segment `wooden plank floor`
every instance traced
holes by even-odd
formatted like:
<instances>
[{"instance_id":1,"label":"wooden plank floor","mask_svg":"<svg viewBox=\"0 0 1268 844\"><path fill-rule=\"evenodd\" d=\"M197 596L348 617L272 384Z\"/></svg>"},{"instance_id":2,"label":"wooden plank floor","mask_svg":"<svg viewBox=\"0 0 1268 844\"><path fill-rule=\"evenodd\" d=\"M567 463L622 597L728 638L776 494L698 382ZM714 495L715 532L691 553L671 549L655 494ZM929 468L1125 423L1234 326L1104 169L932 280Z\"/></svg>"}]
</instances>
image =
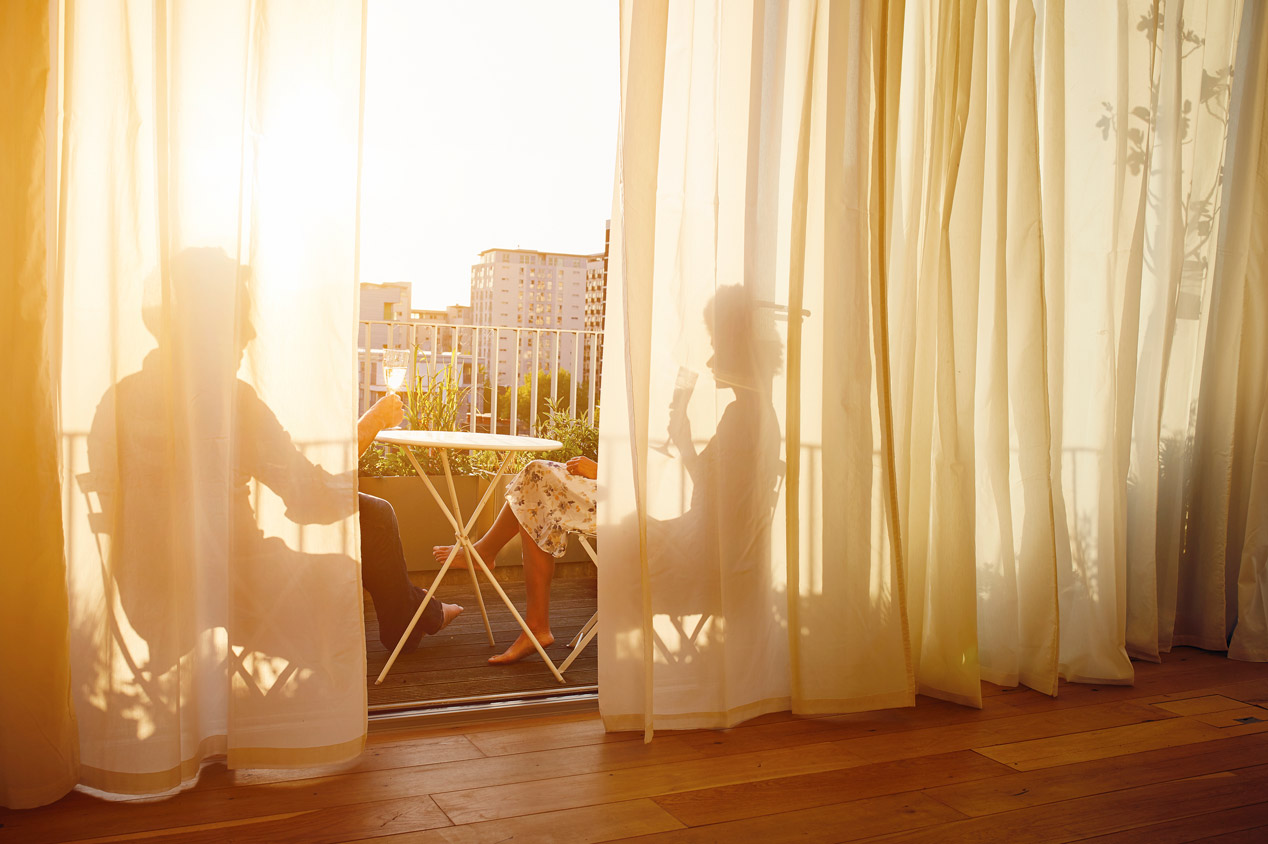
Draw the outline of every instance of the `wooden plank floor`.
<instances>
[{"instance_id":1,"label":"wooden plank floor","mask_svg":"<svg viewBox=\"0 0 1268 844\"><path fill-rule=\"evenodd\" d=\"M23 812L0 811L0 841L43 842L372 842L376 844L645 841L650 842L914 841L947 842L1263 842L1268 833L1268 667L1181 648L1160 665L1138 664L1134 687L1063 685L1058 698L986 685L982 711L921 698L915 708L821 718L768 715L728 731L662 732L647 746L633 733L605 734L596 713L373 734L366 752L350 764L300 772L227 771L219 763L206 766L196 787L166 800L110 803L76 792L51 807Z\"/></svg>"},{"instance_id":2,"label":"wooden plank floor","mask_svg":"<svg viewBox=\"0 0 1268 844\"><path fill-rule=\"evenodd\" d=\"M484 588L485 602L497 645L491 646L466 572L455 572L447 576L440 590L443 601L462 604L466 611L437 635L424 637L416 652L399 657L381 686L373 684L391 652L378 642L378 626L370 600L366 599L367 679L370 705L398 705L467 696L518 693L592 685L597 682L597 646L590 644L566 673L567 686L560 686L537 654L508 666L489 666L487 659L509 647L520 631L510 612L487 583ZM592 573L587 577L556 578L551 589L551 625L557 642L546 650L558 666L571 653L566 644L596 610L596 578ZM525 611L524 584L520 581L501 584L521 614Z\"/></svg>"}]
</instances>

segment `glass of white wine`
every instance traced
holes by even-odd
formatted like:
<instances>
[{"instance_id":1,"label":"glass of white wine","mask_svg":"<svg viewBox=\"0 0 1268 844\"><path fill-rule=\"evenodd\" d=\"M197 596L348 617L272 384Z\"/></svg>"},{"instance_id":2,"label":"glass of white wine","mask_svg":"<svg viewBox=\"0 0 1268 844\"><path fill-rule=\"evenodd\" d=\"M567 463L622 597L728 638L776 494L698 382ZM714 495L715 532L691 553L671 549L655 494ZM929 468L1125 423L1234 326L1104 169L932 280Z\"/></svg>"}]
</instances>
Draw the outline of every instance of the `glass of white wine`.
<instances>
[{"instance_id":1,"label":"glass of white wine","mask_svg":"<svg viewBox=\"0 0 1268 844\"><path fill-rule=\"evenodd\" d=\"M401 349L383 349L383 369L384 379L390 393L394 394L404 386L408 374L409 364L409 351Z\"/></svg>"},{"instance_id":2,"label":"glass of white wine","mask_svg":"<svg viewBox=\"0 0 1268 844\"><path fill-rule=\"evenodd\" d=\"M684 411L690 399L698 378L698 373L684 366L680 366L677 373L670 405L670 413ZM651 446L653 450L671 457L670 442L666 441L663 445Z\"/></svg>"}]
</instances>

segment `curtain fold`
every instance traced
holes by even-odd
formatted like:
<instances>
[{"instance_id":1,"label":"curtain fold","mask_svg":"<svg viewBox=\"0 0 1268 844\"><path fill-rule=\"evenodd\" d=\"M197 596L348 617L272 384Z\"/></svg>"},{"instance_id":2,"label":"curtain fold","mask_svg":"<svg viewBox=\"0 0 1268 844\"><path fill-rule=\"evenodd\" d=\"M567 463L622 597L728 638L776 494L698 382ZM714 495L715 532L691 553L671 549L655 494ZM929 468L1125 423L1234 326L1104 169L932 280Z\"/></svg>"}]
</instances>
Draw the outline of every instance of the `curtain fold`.
<instances>
[{"instance_id":1,"label":"curtain fold","mask_svg":"<svg viewBox=\"0 0 1268 844\"><path fill-rule=\"evenodd\" d=\"M1203 403L1210 402L1211 413L1199 418L1199 439L1210 458L1199 481L1202 507L1197 516L1207 527L1194 544L1188 563L1196 568L1223 567L1226 579L1227 623L1233 625L1228 656L1243 660L1268 661L1268 338L1262 329L1268 322L1268 213L1268 8L1262 3L1247 4L1242 26L1242 48L1237 67L1240 86L1231 116L1228 179L1233 194L1226 207L1216 277L1224 283L1213 310L1208 370L1214 374L1203 378Z\"/></svg>"},{"instance_id":2,"label":"curtain fold","mask_svg":"<svg viewBox=\"0 0 1268 844\"><path fill-rule=\"evenodd\" d=\"M614 320L625 359L605 371L602 611L601 709L609 728L725 726L766 711L837 712L911 704L916 692L979 706L981 680L1057 693L1058 680L1131 683L1131 657L1154 659L1177 643L1223 650L1232 629L1236 653L1252 653L1262 609L1262 340L1241 326L1261 304L1256 282L1263 236L1246 223L1262 210L1262 107L1260 12L1232 3L1126 0L1118 4L1016 1L623 3L621 160L614 206ZM642 616L618 604L634 592L647 596ZM1229 172L1249 174L1230 192ZM1235 598L1244 622L1231 628Z\"/></svg>"},{"instance_id":3,"label":"curtain fold","mask_svg":"<svg viewBox=\"0 0 1268 844\"><path fill-rule=\"evenodd\" d=\"M46 97L51 74L49 5L44 1L0 4L0 175L0 339L4 399L0 414L0 465L4 465L4 482L0 490L0 532L7 548L0 560L0 687L0 806L23 809L53 802L70 790L78 779L78 740L71 698L70 658L67 631L66 563L63 549L54 380L47 356L49 301L46 221L50 193L46 184Z\"/></svg>"},{"instance_id":4,"label":"curtain fold","mask_svg":"<svg viewBox=\"0 0 1268 844\"><path fill-rule=\"evenodd\" d=\"M878 31L890 22L858 4L833 17L825 5L752 2L719 4L628 4L624 5L622 138L613 226L617 273L609 277L609 301L621 302L606 348L627 348L626 360L605 361L604 406L619 409L604 422L600 534L605 547L599 605L608 635L601 651L601 710L609 728L720 726L779 709L820 712L910 704L915 694L890 510L889 451L877 367L884 343L873 322L884 275L866 245L877 237L871 199L884 179L867 150L884 135L872 116L873 87L886 64ZM648 614L637 618L627 597L647 590ZM856 157L842 160L839 145L866 139ZM844 226L861 249L850 250L836 235ZM856 330L845 333L827 317L849 320ZM823 663L852 665L850 671L819 671Z\"/></svg>"},{"instance_id":5,"label":"curtain fold","mask_svg":"<svg viewBox=\"0 0 1268 844\"><path fill-rule=\"evenodd\" d=\"M195 775L204 756L225 753L230 768L312 765L349 758L361 750L365 728L365 674L355 508L355 264L363 4L341 0L301 6L244 0L235 3L65 4L63 149L60 227L62 489L66 523L73 691L80 732L81 783L113 793L150 793L172 788Z\"/></svg>"},{"instance_id":6,"label":"curtain fold","mask_svg":"<svg viewBox=\"0 0 1268 844\"><path fill-rule=\"evenodd\" d=\"M891 508L894 435L883 398L888 388L883 289L888 280L871 246L882 238L878 200L885 195L884 173L879 164L886 137L875 104L888 60L883 32L889 22L880 7L858 7L845 14L816 13L815 53L806 102L810 119L799 128L809 136L805 174L806 219L799 271L800 287L790 284L785 414L796 423L798 443L792 443L793 422L784 449L802 456L791 461L784 503L790 624L791 709L808 714L907 705L914 699L910 631L900 610L907 594ZM891 617L893 623L877 626L869 620L877 613ZM840 670L817 670L824 665L837 665Z\"/></svg>"},{"instance_id":7,"label":"curtain fold","mask_svg":"<svg viewBox=\"0 0 1268 844\"><path fill-rule=\"evenodd\" d=\"M1149 119L1153 134L1143 163L1146 177L1136 399L1133 411L1132 462L1129 472L1129 514L1128 651L1151 660L1177 643L1222 650L1226 645L1223 566L1186 566L1187 549L1209 522L1186 517L1194 510L1195 471L1218 462L1216 454L1198 451L1196 426L1202 407L1198 401L1211 312L1224 185L1225 155L1239 8L1236 4L1168 4L1160 10L1152 39L1157 72L1150 111L1132 115L1136 124ZM1215 513L1207 513L1211 527L1217 528Z\"/></svg>"}]
</instances>

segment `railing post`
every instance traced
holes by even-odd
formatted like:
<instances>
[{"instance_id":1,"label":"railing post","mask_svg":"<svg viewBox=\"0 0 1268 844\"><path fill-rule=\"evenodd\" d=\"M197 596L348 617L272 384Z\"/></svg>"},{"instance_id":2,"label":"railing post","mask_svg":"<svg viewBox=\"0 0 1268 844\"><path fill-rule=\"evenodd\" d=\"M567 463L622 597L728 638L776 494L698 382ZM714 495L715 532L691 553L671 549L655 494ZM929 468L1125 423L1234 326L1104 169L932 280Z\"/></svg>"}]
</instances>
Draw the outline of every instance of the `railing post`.
<instances>
[{"instance_id":1,"label":"railing post","mask_svg":"<svg viewBox=\"0 0 1268 844\"><path fill-rule=\"evenodd\" d=\"M572 418L580 418L580 409L593 421L597 411L600 332L572 329L482 325L446 325L390 320L358 320L359 336L365 341L358 351L361 380L359 392L361 413L372 404L378 384L375 353L382 348L401 348L396 331L401 327L411 353L408 394L415 395L424 376L426 389L433 385L440 370L447 366L454 372L454 383L442 385L442 389L468 388L467 411L469 415L465 429L478 430L478 416L487 412L490 418L489 432L498 433L498 416L502 405L500 361L503 332L509 332L513 341L508 351L515 356L510 369L509 395L512 404L508 414L509 433L518 433L520 374L527 365L533 369L526 383L530 405L529 431L538 432L537 410L544 387L539 376L543 365L550 366L550 401L556 405L565 398L559 395L559 374L565 363L570 363L566 410ZM543 337L549 337L553 345L546 356L540 351ZM462 331L469 331L469 350L462 353ZM528 358L524 344L526 334L533 344L533 355ZM564 354L565 335L571 335L570 359ZM448 360L443 359L442 339L450 345ZM585 393L578 388L581 381L589 382ZM485 381L481 381L480 368L485 367ZM487 399L482 395L486 386L490 393ZM469 370L465 382L461 373ZM430 348L425 341L430 334Z\"/></svg>"},{"instance_id":2,"label":"railing post","mask_svg":"<svg viewBox=\"0 0 1268 844\"><path fill-rule=\"evenodd\" d=\"M577 415L576 401L580 382L579 376L583 375L582 354L582 332L576 330L573 334L574 355L572 365L572 375L570 386L570 398L569 415L574 419Z\"/></svg>"},{"instance_id":3,"label":"railing post","mask_svg":"<svg viewBox=\"0 0 1268 844\"><path fill-rule=\"evenodd\" d=\"M558 375L560 364L560 332L557 328L553 333L552 346L552 351L551 401L552 407L557 403L558 399L557 389L558 383Z\"/></svg>"},{"instance_id":4,"label":"railing post","mask_svg":"<svg viewBox=\"0 0 1268 844\"><path fill-rule=\"evenodd\" d=\"M591 349L590 360L590 369L588 383L588 419L591 424L595 424L595 394L597 377L598 351L597 333L590 332L589 337Z\"/></svg>"},{"instance_id":5,"label":"railing post","mask_svg":"<svg viewBox=\"0 0 1268 844\"><path fill-rule=\"evenodd\" d=\"M479 370L478 359L479 346L478 341L478 328L471 326L471 344L469 356L470 366L470 375L468 391L469 430L474 433L477 429L478 402L479 398L478 377Z\"/></svg>"},{"instance_id":6,"label":"railing post","mask_svg":"<svg viewBox=\"0 0 1268 844\"><path fill-rule=\"evenodd\" d=\"M430 389L435 380L436 374L436 357L438 353L439 336L437 324L432 324L432 339L429 357L429 364L428 368L429 374L428 389Z\"/></svg>"},{"instance_id":7,"label":"railing post","mask_svg":"<svg viewBox=\"0 0 1268 844\"><path fill-rule=\"evenodd\" d=\"M529 416L530 414L529 427L530 435L535 435L537 427L537 409L540 363L540 351L541 333L539 329L533 329L533 350L530 395Z\"/></svg>"},{"instance_id":8,"label":"railing post","mask_svg":"<svg viewBox=\"0 0 1268 844\"><path fill-rule=\"evenodd\" d=\"M494 326L491 344L491 363L492 379L490 416L491 414L490 433L497 433L498 421L498 410L499 394L500 328Z\"/></svg>"},{"instance_id":9,"label":"railing post","mask_svg":"<svg viewBox=\"0 0 1268 844\"><path fill-rule=\"evenodd\" d=\"M362 350L363 357L362 364L362 406L359 411L363 413L370 408L372 370L371 355L371 326L368 320L364 322L366 344Z\"/></svg>"},{"instance_id":10,"label":"railing post","mask_svg":"<svg viewBox=\"0 0 1268 844\"><path fill-rule=\"evenodd\" d=\"M514 354L514 360L512 370L513 376L511 390L511 405L509 411L509 433L513 435L517 433L518 393L519 382L521 329L515 327Z\"/></svg>"},{"instance_id":11,"label":"railing post","mask_svg":"<svg viewBox=\"0 0 1268 844\"><path fill-rule=\"evenodd\" d=\"M417 388L417 356L418 352L417 331L417 325L411 322L409 334L410 348L409 380L406 395L408 405L407 410L415 407L415 396Z\"/></svg>"}]
</instances>

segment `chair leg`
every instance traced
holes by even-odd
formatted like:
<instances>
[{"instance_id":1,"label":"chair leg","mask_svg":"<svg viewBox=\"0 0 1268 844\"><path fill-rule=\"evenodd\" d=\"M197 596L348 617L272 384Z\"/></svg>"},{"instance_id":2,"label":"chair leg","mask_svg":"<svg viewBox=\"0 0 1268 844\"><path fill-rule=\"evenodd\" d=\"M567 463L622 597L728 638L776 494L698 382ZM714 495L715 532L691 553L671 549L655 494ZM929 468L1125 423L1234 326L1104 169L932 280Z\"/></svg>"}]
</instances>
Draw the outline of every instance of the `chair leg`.
<instances>
[{"instance_id":1,"label":"chair leg","mask_svg":"<svg viewBox=\"0 0 1268 844\"><path fill-rule=\"evenodd\" d=\"M585 649L597 633L597 623L590 628L588 632L573 651L559 666L559 672L562 674Z\"/></svg>"},{"instance_id":2,"label":"chair leg","mask_svg":"<svg viewBox=\"0 0 1268 844\"><path fill-rule=\"evenodd\" d=\"M598 612L596 611L583 627L568 644L568 647L573 649L571 654L560 664L559 669L560 673L564 672L585 649L597 633ZM580 543L594 565L598 566L597 555L587 536L583 534L577 534Z\"/></svg>"},{"instance_id":3,"label":"chair leg","mask_svg":"<svg viewBox=\"0 0 1268 844\"><path fill-rule=\"evenodd\" d=\"M596 612L569 642L566 647L573 648L581 638L587 634L596 624L598 613Z\"/></svg>"}]
</instances>

